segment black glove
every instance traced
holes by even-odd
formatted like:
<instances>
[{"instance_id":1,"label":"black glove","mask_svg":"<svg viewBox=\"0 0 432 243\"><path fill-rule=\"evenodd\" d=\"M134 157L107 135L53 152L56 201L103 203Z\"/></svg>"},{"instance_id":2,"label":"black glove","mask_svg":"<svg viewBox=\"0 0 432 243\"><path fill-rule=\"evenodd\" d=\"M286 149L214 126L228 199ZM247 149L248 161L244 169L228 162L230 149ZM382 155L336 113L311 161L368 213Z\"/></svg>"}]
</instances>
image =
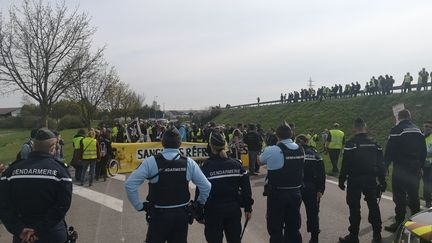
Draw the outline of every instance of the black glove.
<instances>
[{"instance_id":1,"label":"black glove","mask_svg":"<svg viewBox=\"0 0 432 243\"><path fill-rule=\"evenodd\" d=\"M204 220L204 205L199 203L200 202L195 201L191 203L192 211L192 212L195 219L200 222Z\"/></svg>"},{"instance_id":2,"label":"black glove","mask_svg":"<svg viewBox=\"0 0 432 243\"><path fill-rule=\"evenodd\" d=\"M338 187L342 190L344 191L346 187L345 186L344 182L339 182Z\"/></svg>"},{"instance_id":3,"label":"black glove","mask_svg":"<svg viewBox=\"0 0 432 243\"><path fill-rule=\"evenodd\" d=\"M143 211L148 212L149 208L153 206L150 202L146 201L144 202L143 203L143 208L140 210L138 211Z\"/></svg>"}]
</instances>

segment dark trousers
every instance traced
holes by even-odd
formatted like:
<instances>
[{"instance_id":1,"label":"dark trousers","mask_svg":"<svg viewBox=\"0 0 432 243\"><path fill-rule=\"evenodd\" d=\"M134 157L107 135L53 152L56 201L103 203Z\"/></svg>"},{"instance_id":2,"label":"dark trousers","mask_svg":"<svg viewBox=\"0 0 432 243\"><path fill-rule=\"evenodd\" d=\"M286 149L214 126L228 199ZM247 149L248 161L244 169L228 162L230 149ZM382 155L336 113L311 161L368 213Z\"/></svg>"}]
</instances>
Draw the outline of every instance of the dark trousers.
<instances>
[{"instance_id":1,"label":"dark trousers","mask_svg":"<svg viewBox=\"0 0 432 243\"><path fill-rule=\"evenodd\" d=\"M302 196L303 202L305 206L307 217L307 223L306 221L307 228L307 232L309 232L312 234L319 234L320 230L319 229L319 206L320 202L317 199L317 191L313 189L311 189L305 188L305 189Z\"/></svg>"},{"instance_id":2,"label":"dark trousers","mask_svg":"<svg viewBox=\"0 0 432 243\"><path fill-rule=\"evenodd\" d=\"M89 186L91 186L93 182L93 179L95 175L96 159L92 160L83 160L81 161L82 165L81 178L80 177L81 182L81 186L83 186L85 182L86 174L88 168L90 167L89 174Z\"/></svg>"},{"instance_id":3,"label":"dark trousers","mask_svg":"<svg viewBox=\"0 0 432 243\"><path fill-rule=\"evenodd\" d=\"M154 216L152 216L148 228L146 239L145 243L187 243L188 223L188 217L186 209L183 206L182 208L168 209L155 209Z\"/></svg>"},{"instance_id":4,"label":"dark trousers","mask_svg":"<svg viewBox=\"0 0 432 243\"><path fill-rule=\"evenodd\" d=\"M45 234L38 236L39 239L33 243L65 243L67 240L67 232L66 225L64 221L62 221L56 225ZM13 239L13 243L20 243L23 241L18 237L20 236L14 236Z\"/></svg>"},{"instance_id":5,"label":"dark trousers","mask_svg":"<svg viewBox=\"0 0 432 243\"><path fill-rule=\"evenodd\" d=\"M258 151L250 151L249 149L248 153L249 163L249 170L251 173L255 173L257 170L258 169L259 171L259 168L257 164Z\"/></svg>"},{"instance_id":6,"label":"dark trousers","mask_svg":"<svg viewBox=\"0 0 432 243\"><path fill-rule=\"evenodd\" d=\"M328 149L329 157L331 161L332 165L332 172L338 172L338 163L340 152L342 150L338 149Z\"/></svg>"},{"instance_id":7,"label":"dark trousers","mask_svg":"<svg viewBox=\"0 0 432 243\"><path fill-rule=\"evenodd\" d=\"M408 89L408 92L411 92L411 84L409 83L404 82L402 86L403 86L403 93L406 93Z\"/></svg>"},{"instance_id":8,"label":"dark trousers","mask_svg":"<svg viewBox=\"0 0 432 243\"><path fill-rule=\"evenodd\" d=\"M240 236L242 228L241 223L241 211L240 207L237 202L230 204L219 205L216 207L206 208L205 221L205 229L204 231L206 239L208 243L223 243L223 235L225 232L226 242L229 243L240 243Z\"/></svg>"},{"instance_id":9,"label":"dark trousers","mask_svg":"<svg viewBox=\"0 0 432 243\"><path fill-rule=\"evenodd\" d=\"M79 164L75 166L75 180L77 181L81 181L82 167L81 163L82 162L78 161Z\"/></svg>"},{"instance_id":10,"label":"dark trousers","mask_svg":"<svg viewBox=\"0 0 432 243\"><path fill-rule=\"evenodd\" d=\"M349 207L350 213L349 219L350 225L348 229L351 235L358 236L361 217L360 210L360 206L361 196L363 192L369 211L368 220L371 225L374 232L381 232L382 224L381 216L379 207L377 199L377 186L376 181L374 177L368 178L353 178L348 180L347 187L346 201Z\"/></svg>"},{"instance_id":11,"label":"dark trousers","mask_svg":"<svg viewBox=\"0 0 432 243\"><path fill-rule=\"evenodd\" d=\"M422 178L424 186L423 191L423 196L425 201L427 202L431 202L432 186L432 167L430 166L426 167L423 167L423 174Z\"/></svg>"},{"instance_id":12,"label":"dark trousers","mask_svg":"<svg viewBox=\"0 0 432 243\"><path fill-rule=\"evenodd\" d=\"M102 157L100 161L96 163L96 174L95 176L97 181L100 178L102 178L106 179L107 177L107 165L111 158L108 156L104 157Z\"/></svg>"},{"instance_id":13,"label":"dark trousers","mask_svg":"<svg viewBox=\"0 0 432 243\"><path fill-rule=\"evenodd\" d=\"M302 199L300 189L295 189L293 190L271 190L267 198L267 229L270 236L270 243L302 243L302 238L300 232L301 223L300 208Z\"/></svg>"},{"instance_id":14,"label":"dark trousers","mask_svg":"<svg viewBox=\"0 0 432 243\"><path fill-rule=\"evenodd\" d=\"M407 202L408 197L408 205L411 211L412 215L420 211L420 201L418 192L419 188L420 179L418 171L414 172L410 172L403 168L395 167L393 171L392 180L393 200L395 204L395 218L396 222L403 222L405 219L406 210Z\"/></svg>"}]
</instances>

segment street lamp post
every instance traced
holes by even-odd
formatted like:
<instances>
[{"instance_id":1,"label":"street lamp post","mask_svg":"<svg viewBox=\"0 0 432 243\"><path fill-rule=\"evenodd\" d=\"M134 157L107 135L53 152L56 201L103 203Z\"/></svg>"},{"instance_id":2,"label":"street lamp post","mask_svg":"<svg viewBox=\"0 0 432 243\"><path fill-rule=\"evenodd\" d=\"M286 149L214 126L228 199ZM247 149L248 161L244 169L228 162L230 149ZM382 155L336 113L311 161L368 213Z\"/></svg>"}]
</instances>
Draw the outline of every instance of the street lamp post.
<instances>
[{"instance_id":1,"label":"street lamp post","mask_svg":"<svg viewBox=\"0 0 432 243\"><path fill-rule=\"evenodd\" d=\"M154 96L153 105L154 103L154 114L155 120L157 118L156 115L157 115L156 111L157 107L156 98L158 98L158 96Z\"/></svg>"}]
</instances>

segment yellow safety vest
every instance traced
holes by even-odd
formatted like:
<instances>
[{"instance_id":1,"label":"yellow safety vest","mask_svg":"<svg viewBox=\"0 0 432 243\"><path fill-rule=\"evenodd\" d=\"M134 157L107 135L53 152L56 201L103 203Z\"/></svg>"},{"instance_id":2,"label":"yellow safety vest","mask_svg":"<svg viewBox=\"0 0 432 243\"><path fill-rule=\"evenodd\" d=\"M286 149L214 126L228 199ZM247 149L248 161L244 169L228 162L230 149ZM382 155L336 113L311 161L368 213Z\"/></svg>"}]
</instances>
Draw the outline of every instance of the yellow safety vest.
<instances>
[{"instance_id":1,"label":"yellow safety vest","mask_svg":"<svg viewBox=\"0 0 432 243\"><path fill-rule=\"evenodd\" d=\"M343 146L344 131L343 133L341 130L335 129L333 129L329 131L331 137L331 141L329 142L328 147L330 149L341 149Z\"/></svg>"},{"instance_id":2,"label":"yellow safety vest","mask_svg":"<svg viewBox=\"0 0 432 243\"><path fill-rule=\"evenodd\" d=\"M83 153L82 157L84 160L97 159L97 143L96 139L89 137L87 137L82 140L83 148Z\"/></svg>"},{"instance_id":3,"label":"yellow safety vest","mask_svg":"<svg viewBox=\"0 0 432 243\"><path fill-rule=\"evenodd\" d=\"M76 137L72 139L73 146L74 150L76 150L80 149L80 144L81 140L85 137L80 136L78 137Z\"/></svg>"},{"instance_id":4,"label":"yellow safety vest","mask_svg":"<svg viewBox=\"0 0 432 243\"><path fill-rule=\"evenodd\" d=\"M426 147L428 151L432 146L432 134L428 135L425 139ZM427 165L431 165L432 163L432 156L427 156L426 159L426 163Z\"/></svg>"},{"instance_id":5,"label":"yellow safety vest","mask_svg":"<svg viewBox=\"0 0 432 243\"><path fill-rule=\"evenodd\" d=\"M308 140L308 146L315 148L316 148L317 145L315 141L317 137L317 134L311 135L312 134L307 134L306 137Z\"/></svg>"},{"instance_id":6,"label":"yellow safety vest","mask_svg":"<svg viewBox=\"0 0 432 243\"><path fill-rule=\"evenodd\" d=\"M411 83L412 81L412 77L409 75L405 75L404 78L404 83Z\"/></svg>"},{"instance_id":7,"label":"yellow safety vest","mask_svg":"<svg viewBox=\"0 0 432 243\"><path fill-rule=\"evenodd\" d=\"M118 129L115 125L112 129L111 136L112 138L116 138L118 133Z\"/></svg>"}]
</instances>

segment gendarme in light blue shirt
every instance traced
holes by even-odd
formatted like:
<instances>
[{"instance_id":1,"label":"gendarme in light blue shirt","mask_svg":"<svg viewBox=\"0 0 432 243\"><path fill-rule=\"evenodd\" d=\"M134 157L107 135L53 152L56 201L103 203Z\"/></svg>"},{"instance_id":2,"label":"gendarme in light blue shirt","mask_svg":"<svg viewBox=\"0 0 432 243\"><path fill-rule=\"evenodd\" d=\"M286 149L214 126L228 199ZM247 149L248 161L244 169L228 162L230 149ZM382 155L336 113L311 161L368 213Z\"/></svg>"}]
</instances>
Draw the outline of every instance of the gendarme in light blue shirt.
<instances>
[{"instance_id":1,"label":"gendarme in light blue shirt","mask_svg":"<svg viewBox=\"0 0 432 243\"><path fill-rule=\"evenodd\" d=\"M277 170L282 168L284 164L284 158L282 150L276 145L272 145L274 146L269 146L265 148L263 152L260 156L260 160L261 164L266 164L268 170ZM290 139L286 139L280 141L290 149L295 150L299 148L299 146Z\"/></svg>"},{"instance_id":2,"label":"gendarme in light blue shirt","mask_svg":"<svg viewBox=\"0 0 432 243\"><path fill-rule=\"evenodd\" d=\"M144 182L148 178L158 173L158 169L156 161L153 155L145 159L142 163L128 178L125 183L125 189L129 200L136 210L142 210L143 204L139 196L139 188ZM188 157L187 160L187 166L186 177L187 181L192 181L196 185L200 192L199 196L197 200L200 204L205 204L210 192L211 188L211 184L204 175L198 165L195 161ZM171 160L181 152L177 149L173 149L165 148L162 152L163 157L168 160ZM184 204L168 206L161 206L155 205L156 208L172 208L184 206L190 202L185 202ZM159 176L156 177L150 180L149 183L157 183L159 179Z\"/></svg>"}]
</instances>

